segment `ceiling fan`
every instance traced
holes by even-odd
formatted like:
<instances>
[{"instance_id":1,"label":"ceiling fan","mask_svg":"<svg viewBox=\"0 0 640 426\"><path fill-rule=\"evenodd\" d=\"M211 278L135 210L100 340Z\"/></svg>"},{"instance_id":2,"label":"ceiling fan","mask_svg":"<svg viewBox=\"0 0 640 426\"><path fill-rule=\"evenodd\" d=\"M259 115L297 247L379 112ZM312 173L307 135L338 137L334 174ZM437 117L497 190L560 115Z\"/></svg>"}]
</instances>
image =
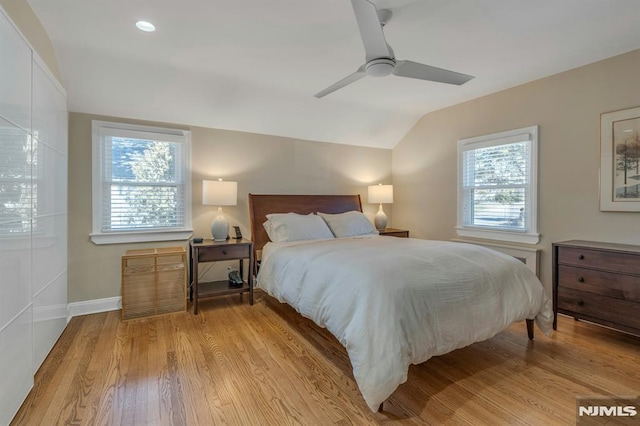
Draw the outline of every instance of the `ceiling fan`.
<instances>
[{"instance_id":1,"label":"ceiling fan","mask_svg":"<svg viewBox=\"0 0 640 426\"><path fill-rule=\"evenodd\" d=\"M314 95L317 98L321 98L358 80L368 75L376 77L383 77L392 74L398 76L457 85L461 85L474 78L473 76L406 60L396 60L393 50L387 43L382 29L392 16L392 12L387 9L376 10L376 6L368 0L351 0L366 53L366 62L353 73Z\"/></svg>"}]
</instances>

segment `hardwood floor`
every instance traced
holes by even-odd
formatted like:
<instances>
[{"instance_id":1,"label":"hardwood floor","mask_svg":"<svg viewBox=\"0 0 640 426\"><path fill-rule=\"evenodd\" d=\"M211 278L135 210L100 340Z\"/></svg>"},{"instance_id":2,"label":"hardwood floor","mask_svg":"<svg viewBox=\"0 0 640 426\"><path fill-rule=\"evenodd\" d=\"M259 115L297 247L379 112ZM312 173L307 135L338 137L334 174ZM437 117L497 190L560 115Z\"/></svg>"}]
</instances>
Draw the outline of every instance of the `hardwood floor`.
<instances>
[{"instance_id":1,"label":"hardwood floor","mask_svg":"<svg viewBox=\"0 0 640 426\"><path fill-rule=\"evenodd\" d=\"M58 424L107 425L269 425L384 424L571 425L576 423L576 396L640 394L640 338L560 316L558 331L549 339L536 329L536 341L528 341L524 321L489 340L410 367L408 382L400 386L385 404L383 413L372 413L362 399L354 381L345 349L326 331L258 290L254 307L235 295L204 301L197 317L189 312L121 323L119 311L73 318L57 344L36 375L34 387L12 423L17 425Z\"/></svg>"}]
</instances>

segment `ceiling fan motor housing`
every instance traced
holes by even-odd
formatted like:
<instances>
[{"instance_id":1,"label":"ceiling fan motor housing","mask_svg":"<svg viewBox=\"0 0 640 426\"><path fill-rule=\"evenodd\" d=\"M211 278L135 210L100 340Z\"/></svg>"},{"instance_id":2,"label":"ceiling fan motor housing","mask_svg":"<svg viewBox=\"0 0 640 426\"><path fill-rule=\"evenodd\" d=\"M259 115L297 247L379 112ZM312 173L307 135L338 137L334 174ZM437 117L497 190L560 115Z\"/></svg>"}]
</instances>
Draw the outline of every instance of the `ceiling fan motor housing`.
<instances>
[{"instance_id":1,"label":"ceiling fan motor housing","mask_svg":"<svg viewBox=\"0 0 640 426\"><path fill-rule=\"evenodd\" d=\"M393 59L387 58L377 58L379 59L374 59L368 62L365 67L365 72L369 75L375 77L382 77L390 75L393 71L395 67L396 63Z\"/></svg>"}]
</instances>

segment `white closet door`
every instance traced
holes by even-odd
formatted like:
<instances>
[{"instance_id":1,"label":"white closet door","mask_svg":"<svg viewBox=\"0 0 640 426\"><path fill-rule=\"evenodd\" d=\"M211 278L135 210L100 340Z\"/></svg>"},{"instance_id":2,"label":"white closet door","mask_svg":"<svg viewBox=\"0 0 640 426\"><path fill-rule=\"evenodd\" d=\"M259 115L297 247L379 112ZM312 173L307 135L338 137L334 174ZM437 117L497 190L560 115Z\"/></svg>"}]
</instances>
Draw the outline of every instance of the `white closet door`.
<instances>
[{"instance_id":1,"label":"white closet door","mask_svg":"<svg viewBox=\"0 0 640 426\"><path fill-rule=\"evenodd\" d=\"M34 59L33 74L33 126L34 154L33 180L34 214L32 238L32 257L33 261L32 282L32 295L34 307L34 357L33 373L37 370L66 326L67 314L67 171L68 156L67 151L67 113L66 98L56 83L42 67Z\"/></svg>"},{"instance_id":2,"label":"white closet door","mask_svg":"<svg viewBox=\"0 0 640 426\"><path fill-rule=\"evenodd\" d=\"M32 213L31 186L32 145L31 128L31 74L32 54L30 48L3 13L0 13L0 307L0 425L9 424L33 385L33 318L31 280L32 267L31 238Z\"/></svg>"},{"instance_id":3,"label":"white closet door","mask_svg":"<svg viewBox=\"0 0 640 426\"><path fill-rule=\"evenodd\" d=\"M67 312L67 214L68 114L64 91L33 53L30 47L0 8L0 425L9 424L33 385L33 375L47 355L66 326Z\"/></svg>"}]
</instances>

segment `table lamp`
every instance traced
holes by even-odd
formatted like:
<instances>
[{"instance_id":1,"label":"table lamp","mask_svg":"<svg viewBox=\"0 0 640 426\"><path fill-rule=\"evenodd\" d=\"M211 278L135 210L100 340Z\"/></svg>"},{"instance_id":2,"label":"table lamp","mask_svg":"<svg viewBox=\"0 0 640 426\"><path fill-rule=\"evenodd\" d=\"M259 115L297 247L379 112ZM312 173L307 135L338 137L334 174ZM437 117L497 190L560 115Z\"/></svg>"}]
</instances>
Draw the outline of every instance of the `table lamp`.
<instances>
[{"instance_id":1,"label":"table lamp","mask_svg":"<svg viewBox=\"0 0 640 426\"><path fill-rule=\"evenodd\" d=\"M385 229L387 225L387 217L383 210L382 203L393 203L393 185L384 185L380 184L376 185L368 186L368 199L369 203L379 203L379 209L374 218L374 224L377 230L381 231Z\"/></svg>"},{"instance_id":2,"label":"table lamp","mask_svg":"<svg viewBox=\"0 0 640 426\"><path fill-rule=\"evenodd\" d=\"M203 180L203 187L202 204L218 206L217 213L211 224L211 232L214 241L225 241L228 237L229 225L228 221L222 212L222 206L237 205L237 182L225 181L221 179L217 181Z\"/></svg>"}]
</instances>

